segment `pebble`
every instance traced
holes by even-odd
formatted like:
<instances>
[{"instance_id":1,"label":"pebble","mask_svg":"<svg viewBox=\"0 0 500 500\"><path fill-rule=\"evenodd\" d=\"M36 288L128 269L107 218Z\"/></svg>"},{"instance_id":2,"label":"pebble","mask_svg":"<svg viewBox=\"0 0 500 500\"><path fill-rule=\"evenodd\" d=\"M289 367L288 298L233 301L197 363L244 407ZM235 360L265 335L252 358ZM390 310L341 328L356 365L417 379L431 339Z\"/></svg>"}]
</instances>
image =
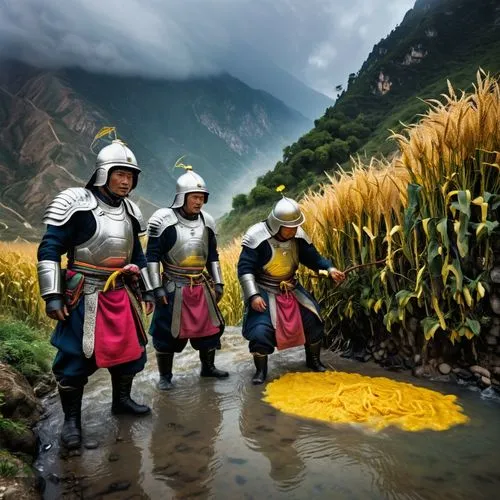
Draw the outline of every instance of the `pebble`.
<instances>
[{"instance_id":1,"label":"pebble","mask_svg":"<svg viewBox=\"0 0 500 500\"><path fill-rule=\"evenodd\" d=\"M415 354L414 359L415 364L418 364L419 363L421 359L421 355L419 354Z\"/></svg>"},{"instance_id":2,"label":"pebble","mask_svg":"<svg viewBox=\"0 0 500 500\"><path fill-rule=\"evenodd\" d=\"M127 481L121 481L119 482L115 482L111 483L108 489L109 492L113 492L124 491L131 487L131 483Z\"/></svg>"},{"instance_id":3,"label":"pebble","mask_svg":"<svg viewBox=\"0 0 500 500\"><path fill-rule=\"evenodd\" d=\"M417 377L422 377L429 378L431 375L430 371L428 366L421 365L416 367L413 370L413 375Z\"/></svg>"},{"instance_id":4,"label":"pebble","mask_svg":"<svg viewBox=\"0 0 500 500\"><path fill-rule=\"evenodd\" d=\"M473 377L472 373L468 370L461 368L454 368L453 371L456 375L459 378L463 380L469 380Z\"/></svg>"},{"instance_id":5,"label":"pebble","mask_svg":"<svg viewBox=\"0 0 500 500\"><path fill-rule=\"evenodd\" d=\"M451 371L451 368L449 364L445 363L441 363L438 367L440 373L444 375L448 375Z\"/></svg>"},{"instance_id":6,"label":"pebble","mask_svg":"<svg viewBox=\"0 0 500 500\"><path fill-rule=\"evenodd\" d=\"M473 365L469 368L471 372L476 373L489 379L491 376L490 372L486 369L478 365Z\"/></svg>"},{"instance_id":7,"label":"pebble","mask_svg":"<svg viewBox=\"0 0 500 500\"><path fill-rule=\"evenodd\" d=\"M480 378L481 382L484 386L489 386L491 385L491 381L490 378L483 376L482 375L481 380Z\"/></svg>"},{"instance_id":8,"label":"pebble","mask_svg":"<svg viewBox=\"0 0 500 500\"><path fill-rule=\"evenodd\" d=\"M113 462L118 461L120 457L119 456L117 453L111 453L108 458L109 463L110 462Z\"/></svg>"},{"instance_id":9,"label":"pebble","mask_svg":"<svg viewBox=\"0 0 500 500\"><path fill-rule=\"evenodd\" d=\"M99 444L97 440L87 440L84 444L84 446L85 448L90 450L98 448Z\"/></svg>"}]
</instances>

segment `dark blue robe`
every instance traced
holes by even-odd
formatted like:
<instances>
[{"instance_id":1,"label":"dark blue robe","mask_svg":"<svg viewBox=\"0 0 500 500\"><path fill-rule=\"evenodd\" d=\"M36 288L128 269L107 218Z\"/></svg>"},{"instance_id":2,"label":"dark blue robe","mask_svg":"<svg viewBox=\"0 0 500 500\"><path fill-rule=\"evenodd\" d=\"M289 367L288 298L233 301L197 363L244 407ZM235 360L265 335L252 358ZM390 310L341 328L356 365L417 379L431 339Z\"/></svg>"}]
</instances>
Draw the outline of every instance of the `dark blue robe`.
<instances>
[{"instance_id":1,"label":"dark blue robe","mask_svg":"<svg viewBox=\"0 0 500 500\"><path fill-rule=\"evenodd\" d=\"M272 324L269 308L269 299L268 294L265 290L261 289L259 294L265 301L268 307L265 312L258 312L251 308L249 300L245 305L242 334L249 342L249 349L251 353L270 354L274 351L276 344L275 330ZM238 264L238 277L248 274L258 275L267 262L272 258L272 251L270 245L266 239L255 250L243 245ZM297 288L310 299L316 308L318 315L299 304L300 312L307 344L313 344L322 340L324 330L322 321L318 318L319 312L318 302L298 283ZM332 262L321 256L313 245L301 238L297 238L299 262L314 271L331 268Z\"/></svg>"},{"instance_id":2,"label":"dark blue robe","mask_svg":"<svg viewBox=\"0 0 500 500\"><path fill-rule=\"evenodd\" d=\"M50 341L58 350L53 365L53 370L56 380L64 386L77 386L87 384L88 376L98 369L93 355L89 360L84 356L82 347L84 316L84 298L83 295L78 304L65 321L58 321ZM72 215L70 219L62 226L47 225L47 229L38 248L38 261L47 260L61 263L61 255L68 254L68 268L72 266L74 248L90 239L95 232L96 228L95 220L91 211L79 211ZM145 349L142 356L137 360L111 367L109 371L116 374L131 375L137 373L143 369L147 359ZM132 217L134 232L134 244L131 262L141 268L147 267L146 260L138 236L139 228L137 223ZM96 196L102 197L98 191L93 191ZM143 343L140 335L138 340ZM46 301L51 297L45 297ZM108 200L103 200L108 204Z\"/></svg>"},{"instance_id":3,"label":"dark blue robe","mask_svg":"<svg viewBox=\"0 0 500 500\"><path fill-rule=\"evenodd\" d=\"M153 317L150 329L150 333L153 339L153 345L156 350L160 352L170 353L181 352L187 344L188 339L183 339L172 337L171 330L175 298L174 300L175 291L173 292L167 292L166 296L168 301L168 305L157 305ZM161 262L163 256L169 252L176 242L177 238L177 234L175 226L168 226L159 237L149 237L147 246L146 257L148 262ZM197 350L205 350L220 349L220 339L224 328L222 324L220 330L217 334L204 337L189 339L193 348ZM211 229L207 228L209 236L208 239L208 256L206 265L207 271L211 274L211 262L219 261L216 237Z\"/></svg>"}]
</instances>

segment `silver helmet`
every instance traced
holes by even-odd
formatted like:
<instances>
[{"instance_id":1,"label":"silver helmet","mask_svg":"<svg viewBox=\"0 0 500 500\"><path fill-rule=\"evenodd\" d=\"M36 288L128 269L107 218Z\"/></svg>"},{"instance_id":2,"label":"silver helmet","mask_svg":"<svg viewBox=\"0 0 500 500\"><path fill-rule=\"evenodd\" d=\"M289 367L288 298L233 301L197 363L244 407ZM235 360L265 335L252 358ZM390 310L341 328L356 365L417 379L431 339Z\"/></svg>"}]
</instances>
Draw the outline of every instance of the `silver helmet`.
<instances>
[{"instance_id":1,"label":"silver helmet","mask_svg":"<svg viewBox=\"0 0 500 500\"><path fill-rule=\"evenodd\" d=\"M110 172L113 168L125 168L131 170L134 174L133 189L137 186L138 174L142 171L138 166L136 158L132 151L120 140L115 139L111 144L104 147L99 153L97 157L95 171L86 187L97 186L103 186L107 183Z\"/></svg>"},{"instance_id":2,"label":"silver helmet","mask_svg":"<svg viewBox=\"0 0 500 500\"><path fill-rule=\"evenodd\" d=\"M205 203L208 201L209 192L206 187L206 183L202 177L188 168L187 168L185 173L178 178L176 185L176 194L173 202L170 208L179 208L183 206L185 201L185 196L190 193L203 193L205 198Z\"/></svg>"},{"instance_id":3,"label":"silver helmet","mask_svg":"<svg viewBox=\"0 0 500 500\"><path fill-rule=\"evenodd\" d=\"M298 203L292 199L282 196L284 197L274 205L266 221L272 235L275 235L279 230L281 226L288 227L297 227L303 224L305 220L305 218Z\"/></svg>"}]
</instances>

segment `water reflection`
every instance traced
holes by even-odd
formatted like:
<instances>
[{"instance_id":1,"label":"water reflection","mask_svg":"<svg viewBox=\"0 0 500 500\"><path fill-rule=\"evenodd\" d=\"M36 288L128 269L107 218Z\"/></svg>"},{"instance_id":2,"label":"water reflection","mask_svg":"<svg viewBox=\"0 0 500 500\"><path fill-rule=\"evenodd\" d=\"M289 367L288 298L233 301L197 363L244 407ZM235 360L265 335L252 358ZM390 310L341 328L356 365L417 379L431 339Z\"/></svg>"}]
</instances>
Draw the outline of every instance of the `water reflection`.
<instances>
[{"instance_id":1,"label":"water reflection","mask_svg":"<svg viewBox=\"0 0 500 500\"><path fill-rule=\"evenodd\" d=\"M62 416L58 398L49 399L47 410L51 417L40 423L41 443L54 445L41 455L37 462L47 482L46 499L116 499L245 498L302 499L306 498L363 499L404 499L447 500L497 498L500 487L500 477L496 465L500 459L500 415L498 402L481 401L477 395L449 385L441 387L430 382L418 382L438 390L457 392L471 422L444 432L409 433L390 428L376 434L348 426L332 426L283 414L262 401L262 388L253 386L248 382L254 370L244 345L232 336L225 352L221 353L224 365L233 367L229 379L215 382L199 379L199 362L195 352L183 352L176 367L177 385L172 392L160 393L156 390L156 367L152 363L137 379L133 393L152 406L153 414L147 418L113 417L110 412L111 391L106 372L96 374L87 386L83 407L85 441L95 439L100 443L98 449L82 449L82 455L60 460L57 438ZM303 352L278 354L272 369L272 379L287 371L301 368ZM377 368L336 359L334 365L341 371L357 370L372 376L388 374ZM408 375L390 374L399 380L417 382ZM332 356L324 355L325 361L332 363Z\"/></svg>"},{"instance_id":2,"label":"water reflection","mask_svg":"<svg viewBox=\"0 0 500 500\"><path fill-rule=\"evenodd\" d=\"M260 399L260 389L251 388L243 392L243 398L239 421L240 432L247 446L252 450L261 454L270 461L270 477L277 483L280 489L288 490L296 488L303 480L305 476L305 465L295 446L295 443L300 431L300 420L276 411Z\"/></svg>"},{"instance_id":3,"label":"water reflection","mask_svg":"<svg viewBox=\"0 0 500 500\"><path fill-rule=\"evenodd\" d=\"M211 490L211 480L220 464L215 457L215 442L220 429L222 418L220 407L220 398L210 381L193 380L191 386L160 394L155 400L155 421L149 446L152 463L152 473L155 480L163 482L171 491L171 498L184 498L188 497L207 498Z\"/></svg>"}]
</instances>

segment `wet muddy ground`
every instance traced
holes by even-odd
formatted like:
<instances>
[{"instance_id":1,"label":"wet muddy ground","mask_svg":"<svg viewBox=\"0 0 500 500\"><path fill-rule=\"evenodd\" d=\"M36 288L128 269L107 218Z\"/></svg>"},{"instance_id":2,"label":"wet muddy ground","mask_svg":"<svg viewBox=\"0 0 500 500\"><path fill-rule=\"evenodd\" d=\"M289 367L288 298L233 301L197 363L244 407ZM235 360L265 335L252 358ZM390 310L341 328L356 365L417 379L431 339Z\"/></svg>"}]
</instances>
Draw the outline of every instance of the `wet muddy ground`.
<instances>
[{"instance_id":1,"label":"wet muddy ground","mask_svg":"<svg viewBox=\"0 0 500 500\"><path fill-rule=\"evenodd\" d=\"M111 387L108 371L101 370L92 376L85 392L83 406L84 443L92 449L83 448L78 456L62 456L57 440L62 418L58 397L46 399L47 418L38 424L43 450L36 465L40 472L46 499L177 499L191 498L252 499L274 498L305 499L310 497L340 499L494 499L500 490L500 401L486 398L468 388L417 380L408 374L390 373L370 363L362 364L335 357L331 352L323 354L324 363L340 371L358 371L366 375L381 375L426 386L445 393L456 393L471 422L444 432L425 432L411 433L391 428L375 434L352 426L335 426L285 415L261 401L263 386L251 386L253 363L237 328L229 328L224 337L223 349L216 357L216 365L231 372L228 380L199 379L199 356L189 347L174 360L174 391L160 393L156 388L156 364L153 353L146 368L134 381L133 397L152 406L152 415L143 418L115 417L110 413ZM296 348L270 357L270 381L288 371L305 371L303 349Z\"/></svg>"}]
</instances>

